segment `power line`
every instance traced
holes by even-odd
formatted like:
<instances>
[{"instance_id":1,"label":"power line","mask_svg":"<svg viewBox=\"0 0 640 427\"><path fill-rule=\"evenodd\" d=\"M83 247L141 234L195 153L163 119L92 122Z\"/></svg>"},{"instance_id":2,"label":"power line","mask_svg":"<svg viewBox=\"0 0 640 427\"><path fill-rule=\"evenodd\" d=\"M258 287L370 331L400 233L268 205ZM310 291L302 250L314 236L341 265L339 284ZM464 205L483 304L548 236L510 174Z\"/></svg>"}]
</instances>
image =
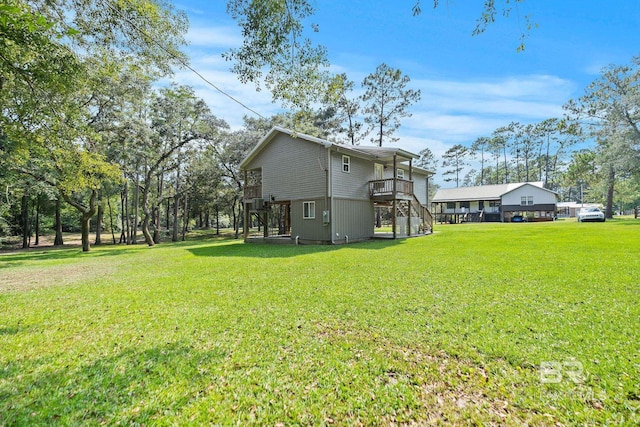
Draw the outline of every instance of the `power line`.
<instances>
[{"instance_id":1,"label":"power line","mask_svg":"<svg viewBox=\"0 0 640 427\"><path fill-rule=\"evenodd\" d=\"M249 107L242 102L223 90L203 76L203 75L192 67L180 57L176 55L168 49L161 43L140 28L130 20L117 8L112 5L109 0L103 0L103 3L109 8L115 12L133 28L170 56L179 62L184 67L192 72L200 78L204 82L220 93L254 114L263 119L267 119L265 117L253 109Z\"/></svg>"}]
</instances>

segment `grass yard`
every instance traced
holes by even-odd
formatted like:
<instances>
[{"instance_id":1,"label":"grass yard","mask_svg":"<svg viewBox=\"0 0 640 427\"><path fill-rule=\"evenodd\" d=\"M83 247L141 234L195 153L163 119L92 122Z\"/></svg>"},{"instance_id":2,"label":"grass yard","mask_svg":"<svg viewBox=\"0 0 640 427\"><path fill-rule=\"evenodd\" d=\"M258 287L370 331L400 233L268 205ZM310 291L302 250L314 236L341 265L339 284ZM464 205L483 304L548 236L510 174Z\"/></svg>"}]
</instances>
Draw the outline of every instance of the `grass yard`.
<instances>
[{"instance_id":1,"label":"grass yard","mask_svg":"<svg viewBox=\"0 0 640 427\"><path fill-rule=\"evenodd\" d=\"M509 224L437 225L435 235L400 241L376 241L336 247L314 246L247 245L235 240L203 239L153 247L97 247L85 255L76 248L0 255L0 425L102 424L157 425L208 424L310 425L471 424L520 425L635 425L640 421L640 221L616 220L601 224L568 222Z\"/></svg>"}]
</instances>

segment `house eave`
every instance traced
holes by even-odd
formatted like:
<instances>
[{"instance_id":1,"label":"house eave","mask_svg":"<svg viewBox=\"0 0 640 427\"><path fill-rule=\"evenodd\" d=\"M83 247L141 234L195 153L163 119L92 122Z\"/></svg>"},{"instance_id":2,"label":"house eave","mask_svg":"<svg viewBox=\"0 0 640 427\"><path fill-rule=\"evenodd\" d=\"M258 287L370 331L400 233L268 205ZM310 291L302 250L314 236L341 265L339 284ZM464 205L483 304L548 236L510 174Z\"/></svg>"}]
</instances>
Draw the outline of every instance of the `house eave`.
<instances>
[{"instance_id":1,"label":"house eave","mask_svg":"<svg viewBox=\"0 0 640 427\"><path fill-rule=\"evenodd\" d=\"M354 147L335 143L309 135L297 132L278 126L274 126L254 147L240 164L240 170L246 170L249 164L278 133L286 134L294 138L300 138L320 145L333 151L360 158L371 161L378 161L381 163L389 164L393 162L394 154L399 163L419 158L419 156L403 149L391 147L374 147L356 146ZM436 173L424 169L414 168L425 174L432 175Z\"/></svg>"}]
</instances>

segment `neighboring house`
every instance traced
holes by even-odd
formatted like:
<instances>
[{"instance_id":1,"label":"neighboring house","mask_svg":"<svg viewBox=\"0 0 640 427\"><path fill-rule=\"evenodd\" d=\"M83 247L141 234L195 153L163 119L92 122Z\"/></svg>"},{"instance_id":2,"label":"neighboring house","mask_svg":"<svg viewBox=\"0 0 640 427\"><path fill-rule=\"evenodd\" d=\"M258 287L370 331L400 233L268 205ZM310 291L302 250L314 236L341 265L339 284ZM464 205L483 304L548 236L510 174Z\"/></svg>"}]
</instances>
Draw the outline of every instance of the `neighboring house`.
<instances>
[{"instance_id":1,"label":"neighboring house","mask_svg":"<svg viewBox=\"0 0 640 427\"><path fill-rule=\"evenodd\" d=\"M557 207L558 217L563 218L575 218L581 209L593 207L602 208L601 204L586 203L568 202L558 202Z\"/></svg>"},{"instance_id":2,"label":"neighboring house","mask_svg":"<svg viewBox=\"0 0 640 427\"><path fill-rule=\"evenodd\" d=\"M439 221L496 222L509 222L514 216L519 215L526 217L530 221L552 221L555 215L558 195L553 191L543 188L543 182L524 182L519 183L463 187L447 189L438 189L432 201L433 211Z\"/></svg>"},{"instance_id":3,"label":"neighboring house","mask_svg":"<svg viewBox=\"0 0 640 427\"><path fill-rule=\"evenodd\" d=\"M375 238L375 228L383 215L392 221L388 237L396 238L431 233L432 219L428 207L428 178L432 173L416 167L411 164L419 156L397 148L353 146L338 144L275 126L252 150L240 165L245 177L244 198L244 237L248 241L251 225L259 224L262 238L278 236L292 241L333 244Z\"/></svg>"}]
</instances>

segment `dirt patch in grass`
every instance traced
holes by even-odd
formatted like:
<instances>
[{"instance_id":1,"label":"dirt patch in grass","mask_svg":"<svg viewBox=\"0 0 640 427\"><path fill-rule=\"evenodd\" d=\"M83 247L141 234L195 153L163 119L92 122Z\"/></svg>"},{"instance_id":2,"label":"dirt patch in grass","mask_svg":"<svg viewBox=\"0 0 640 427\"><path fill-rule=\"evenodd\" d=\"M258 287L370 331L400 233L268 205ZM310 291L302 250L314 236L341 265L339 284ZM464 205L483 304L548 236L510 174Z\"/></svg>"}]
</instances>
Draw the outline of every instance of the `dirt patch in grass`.
<instances>
[{"instance_id":1,"label":"dirt patch in grass","mask_svg":"<svg viewBox=\"0 0 640 427\"><path fill-rule=\"evenodd\" d=\"M81 233L63 233L63 240L64 244L61 246L54 246L55 235L43 235L39 237L39 244L35 246L35 239L31 238L31 245L27 248L22 248L22 239L19 237L14 237L3 240L0 246L0 255L20 253L30 252L28 251L48 250L65 249L77 247L81 247ZM106 243L110 244L112 240L103 238L103 242L107 239ZM90 242L93 243L93 238Z\"/></svg>"}]
</instances>

